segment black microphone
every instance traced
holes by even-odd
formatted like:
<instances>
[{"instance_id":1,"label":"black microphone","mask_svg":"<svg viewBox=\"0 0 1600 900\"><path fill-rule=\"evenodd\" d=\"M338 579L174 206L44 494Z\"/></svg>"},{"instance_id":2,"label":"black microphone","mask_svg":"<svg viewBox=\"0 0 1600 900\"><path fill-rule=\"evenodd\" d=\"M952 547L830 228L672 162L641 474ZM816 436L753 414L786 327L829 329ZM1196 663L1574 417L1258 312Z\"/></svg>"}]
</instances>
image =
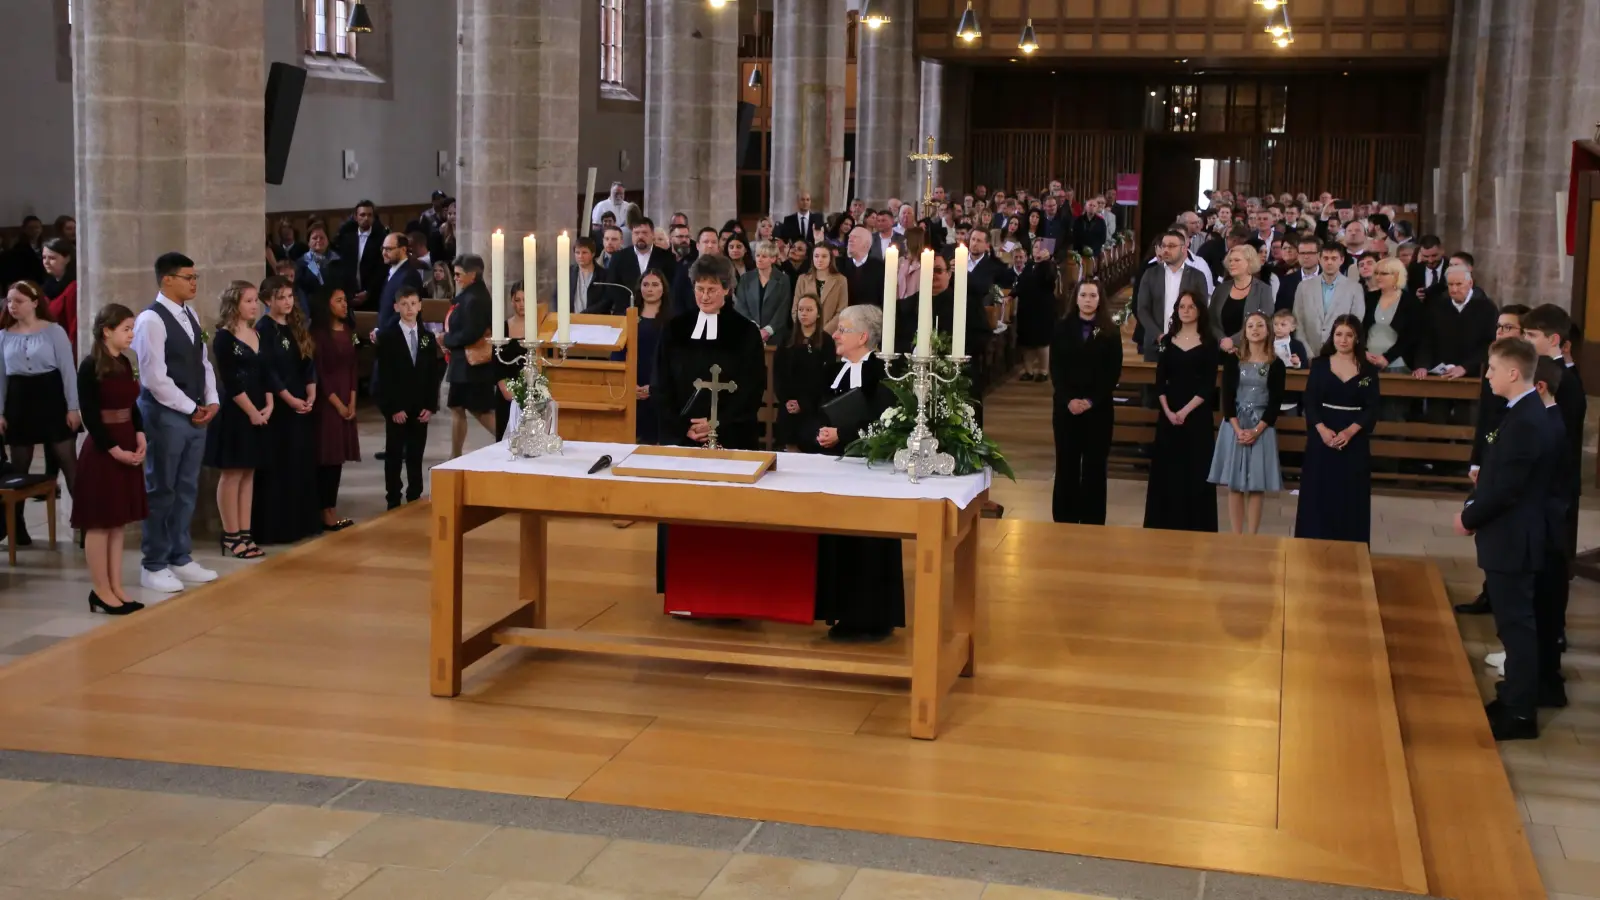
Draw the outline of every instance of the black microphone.
<instances>
[{"instance_id":1,"label":"black microphone","mask_svg":"<svg viewBox=\"0 0 1600 900\"><path fill-rule=\"evenodd\" d=\"M689 416L695 402L704 391L704 388L697 388L695 391L684 405L680 412L680 416Z\"/></svg>"},{"instance_id":2,"label":"black microphone","mask_svg":"<svg viewBox=\"0 0 1600 900\"><path fill-rule=\"evenodd\" d=\"M590 467L587 473L591 475L603 470L611 466L613 462L611 455L603 455Z\"/></svg>"}]
</instances>

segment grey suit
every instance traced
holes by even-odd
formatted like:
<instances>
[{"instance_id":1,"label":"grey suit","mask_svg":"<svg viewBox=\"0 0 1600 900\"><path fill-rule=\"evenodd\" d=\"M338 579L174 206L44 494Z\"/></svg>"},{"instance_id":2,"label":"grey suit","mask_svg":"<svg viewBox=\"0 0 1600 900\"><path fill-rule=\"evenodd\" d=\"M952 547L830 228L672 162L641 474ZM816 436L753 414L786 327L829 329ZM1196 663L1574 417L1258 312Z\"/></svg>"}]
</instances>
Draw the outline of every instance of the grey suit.
<instances>
[{"instance_id":1,"label":"grey suit","mask_svg":"<svg viewBox=\"0 0 1600 900\"><path fill-rule=\"evenodd\" d=\"M1328 339L1335 319L1342 315L1351 315L1361 321L1365 312L1365 298L1363 290L1356 280L1339 274L1333 283L1331 301L1325 307L1323 301L1323 277L1301 282L1295 291L1294 310L1297 322L1295 337L1302 341L1310 353L1317 354Z\"/></svg>"},{"instance_id":2,"label":"grey suit","mask_svg":"<svg viewBox=\"0 0 1600 900\"><path fill-rule=\"evenodd\" d=\"M1166 318L1165 295L1166 266L1158 265L1145 273L1139 282L1138 294L1135 299L1135 314L1144 328L1144 342L1141 348L1144 358L1148 361L1157 360L1159 339L1167 332L1170 323ZM1211 287L1203 273L1192 265L1185 264L1179 283L1179 294L1188 292L1205 302L1211 297Z\"/></svg>"},{"instance_id":3,"label":"grey suit","mask_svg":"<svg viewBox=\"0 0 1600 900\"><path fill-rule=\"evenodd\" d=\"M1242 321L1251 314L1259 312L1268 319L1268 341L1272 340L1271 319L1274 312L1274 296L1270 285L1257 278L1252 281L1248 295L1244 300ZM1225 279L1215 290L1210 299L1209 318L1213 334L1219 341L1225 337L1231 339L1236 346L1241 342L1242 332L1225 333L1222 326L1221 311L1225 302L1230 299L1232 279Z\"/></svg>"},{"instance_id":4,"label":"grey suit","mask_svg":"<svg viewBox=\"0 0 1600 900\"><path fill-rule=\"evenodd\" d=\"M766 344L779 345L786 339L790 324L792 297L791 287L787 274L773 267L764 297L759 272L753 270L740 277L733 293L733 306L735 311L761 328L772 328L772 333Z\"/></svg>"}]
</instances>

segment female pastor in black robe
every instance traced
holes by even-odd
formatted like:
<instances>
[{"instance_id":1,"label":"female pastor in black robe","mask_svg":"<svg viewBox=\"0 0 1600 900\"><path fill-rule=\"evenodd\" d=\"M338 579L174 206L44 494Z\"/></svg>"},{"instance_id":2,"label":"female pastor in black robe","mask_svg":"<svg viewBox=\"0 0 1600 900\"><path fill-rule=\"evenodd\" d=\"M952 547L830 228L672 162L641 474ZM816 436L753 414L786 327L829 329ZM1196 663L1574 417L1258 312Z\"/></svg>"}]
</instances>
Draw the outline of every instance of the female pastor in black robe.
<instances>
[{"instance_id":1,"label":"female pastor in black robe","mask_svg":"<svg viewBox=\"0 0 1600 900\"><path fill-rule=\"evenodd\" d=\"M905 596L900 539L821 534L817 546L816 618L830 623L829 639L846 642L882 641L905 624ZM823 370L818 393L821 402L804 434L802 449L838 456L894 402L885 382L885 363L875 355L881 332L882 311L875 307L861 304L842 310L833 339L840 358ZM864 403L856 408L862 418L851 418L837 410L832 416L822 410L830 401L840 398L858 389Z\"/></svg>"},{"instance_id":2,"label":"female pastor in black robe","mask_svg":"<svg viewBox=\"0 0 1600 900\"><path fill-rule=\"evenodd\" d=\"M719 365L718 382L732 382L736 388L717 394L718 444L729 449L758 450L761 430L758 416L767 380L763 341L759 328L733 310L728 301L734 282L732 263L719 254L699 257L688 273L694 287L694 311L671 317L660 338L650 392L657 405L661 444L681 446L705 446L712 392L695 388L695 380L712 381L711 366ZM658 526L657 555L657 591L665 592L666 525Z\"/></svg>"}]
</instances>

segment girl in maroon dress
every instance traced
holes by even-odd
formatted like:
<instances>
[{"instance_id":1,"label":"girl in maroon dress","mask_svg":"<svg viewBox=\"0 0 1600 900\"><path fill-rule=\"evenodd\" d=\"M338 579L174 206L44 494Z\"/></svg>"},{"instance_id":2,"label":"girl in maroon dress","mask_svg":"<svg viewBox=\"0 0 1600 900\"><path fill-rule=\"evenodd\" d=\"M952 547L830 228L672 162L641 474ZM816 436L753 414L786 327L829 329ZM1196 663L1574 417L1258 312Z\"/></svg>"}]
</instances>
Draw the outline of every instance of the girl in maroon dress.
<instances>
[{"instance_id":1,"label":"girl in maroon dress","mask_svg":"<svg viewBox=\"0 0 1600 900\"><path fill-rule=\"evenodd\" d=\"M133 340L134 314L127 307L114 303L102 308L93 323L94 346L78 368L77 381L80 406L88 436L79 453L71 525L85 531L85 548L94 587L88 598L91 611L123 616L144 607L127 596L122 583L124 526L146 519L148 512L143 466L147 444L136 400L140 389L128 352Z\"/></svg>"},{"instance_id":2,"label":"girl in maroon dress","mask_svg":"<svg viewBox=\"0 0 1600 900\"><path fill-rule=\"evenodd\" d=\"M354 521L337 516L337 499L344 462L360 461L355 401L357 379L356 358L357 335L349 325L348 307L344 291L334 287L313 298L311 312L311 334L316 347L315 358L321 390L326 401L314 409L318 468L317 485L325 530L336 531L349 527Z\"/></svg>"}]
</instances>

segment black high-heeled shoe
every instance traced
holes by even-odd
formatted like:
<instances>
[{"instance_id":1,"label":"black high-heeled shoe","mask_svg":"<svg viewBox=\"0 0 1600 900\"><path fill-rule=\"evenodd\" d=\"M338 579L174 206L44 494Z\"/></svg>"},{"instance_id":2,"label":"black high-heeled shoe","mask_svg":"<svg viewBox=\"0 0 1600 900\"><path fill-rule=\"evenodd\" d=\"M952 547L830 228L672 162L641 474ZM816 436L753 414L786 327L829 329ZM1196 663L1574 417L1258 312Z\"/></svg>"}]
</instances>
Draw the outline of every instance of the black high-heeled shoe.
<instances>
[{"instance_id":1,"label":"black high-heeled shoe","mask_svg":"<svg viewBox=\"0 0 1600 900\"><path fill-rule=\"evenodd\" d=\"M134 601L126 601L117 606L107 605L92 589L88 598L89 605L92 613L101 613L116 616L125 615L144 609L144 604Z\"/></svg>"}]
</instances>

